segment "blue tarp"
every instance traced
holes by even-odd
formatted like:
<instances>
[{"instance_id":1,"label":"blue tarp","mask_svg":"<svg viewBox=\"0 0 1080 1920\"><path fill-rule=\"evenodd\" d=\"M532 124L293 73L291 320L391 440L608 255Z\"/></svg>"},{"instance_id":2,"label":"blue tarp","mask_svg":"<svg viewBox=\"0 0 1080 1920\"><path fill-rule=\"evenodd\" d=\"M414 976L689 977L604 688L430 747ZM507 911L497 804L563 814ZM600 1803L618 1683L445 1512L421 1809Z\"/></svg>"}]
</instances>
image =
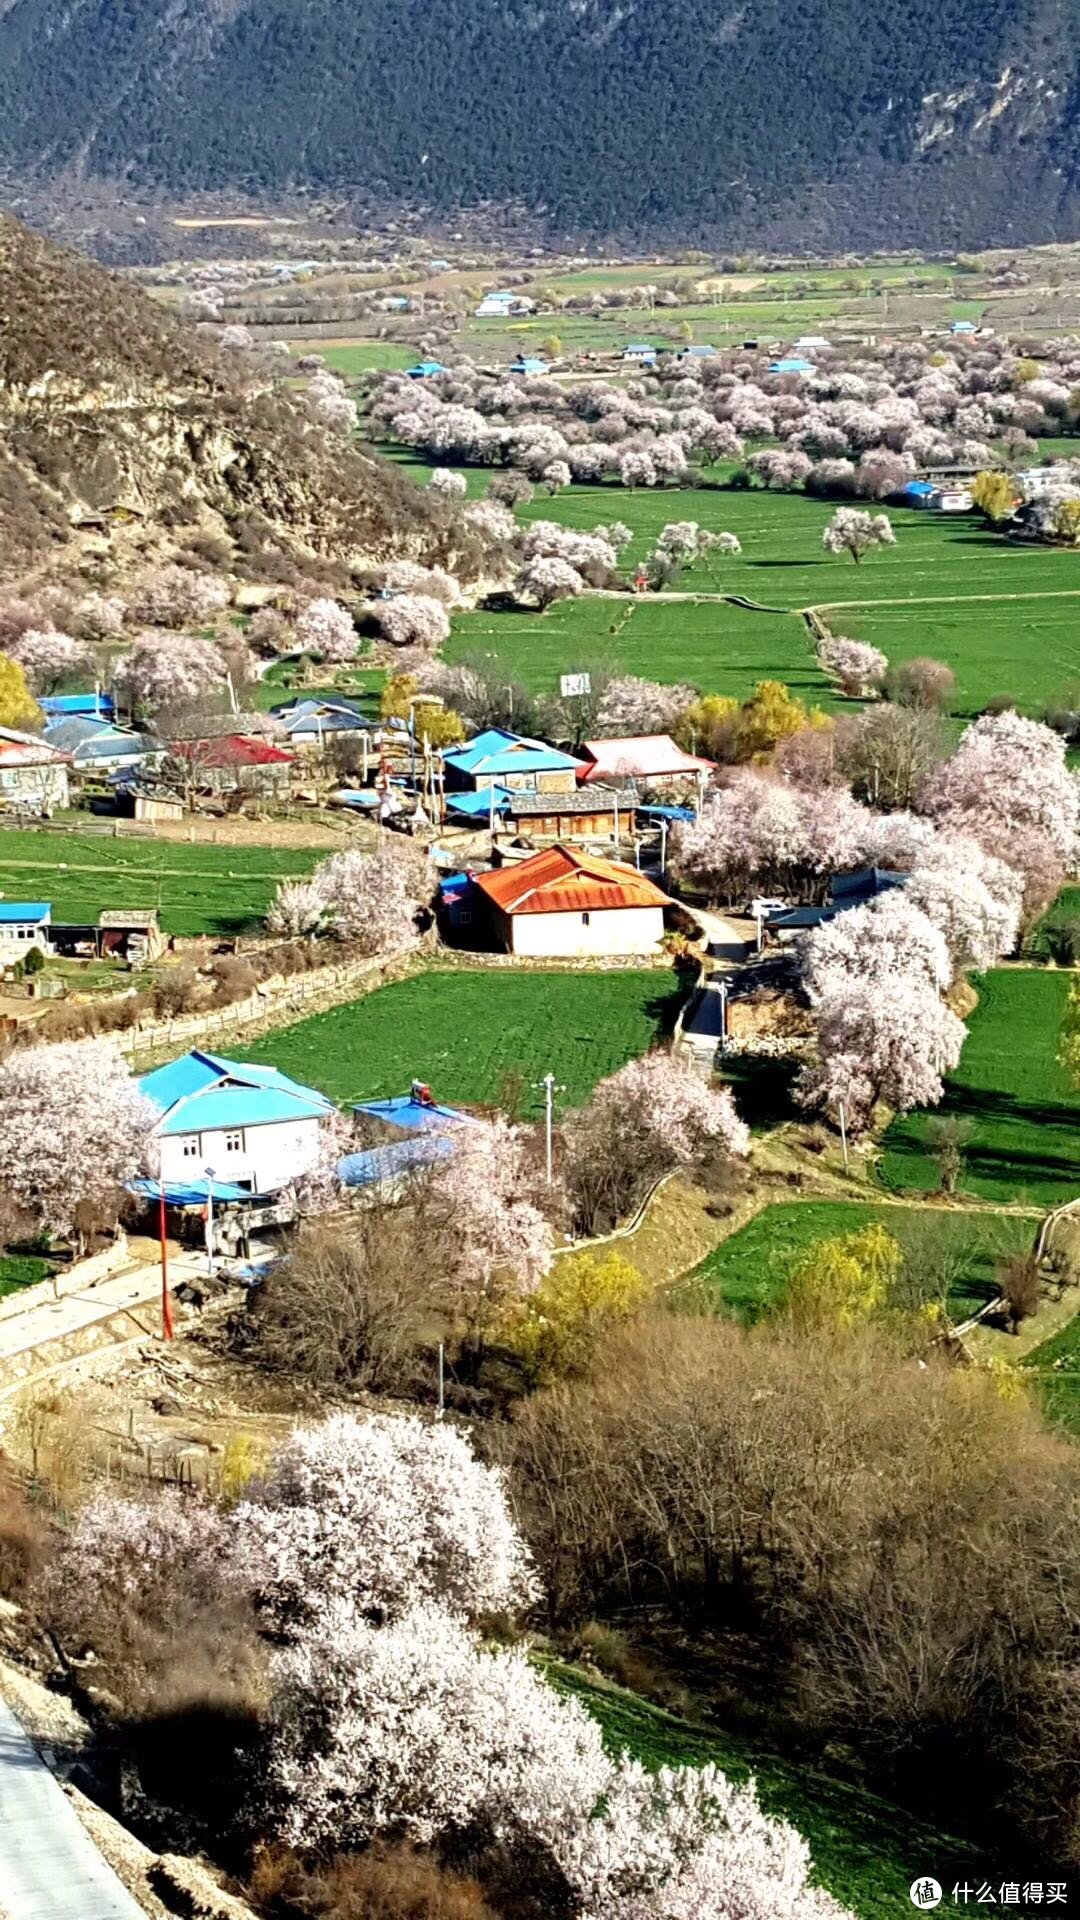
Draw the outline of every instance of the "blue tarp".
<instances>
[{"instance_id":1,"label":"blue tarp","mask_svg":"<svg viewBox=\"0 0 1080 1920\"><path fill-rule=\"evenodd\" d=\"M454 1142L450 1134L437 1133L399 1141L347 1156L338 1163L337 1172L344 1184L354 1188L368 1187L398 1178L414 1170L428 1165L454 1151Z\"/></svg>"}]
</instances>

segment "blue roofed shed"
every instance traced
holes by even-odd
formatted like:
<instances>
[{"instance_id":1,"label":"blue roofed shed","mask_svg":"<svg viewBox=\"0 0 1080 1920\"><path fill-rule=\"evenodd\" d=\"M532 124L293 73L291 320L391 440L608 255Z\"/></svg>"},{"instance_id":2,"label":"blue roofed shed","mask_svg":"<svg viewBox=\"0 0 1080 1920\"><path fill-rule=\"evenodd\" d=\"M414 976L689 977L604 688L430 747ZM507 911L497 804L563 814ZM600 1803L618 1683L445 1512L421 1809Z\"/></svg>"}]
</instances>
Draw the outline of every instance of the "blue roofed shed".
<instances>
[{"instance_id":1,"label":"blue roofed shed","mask_svg":"<svg viewBox=\"0 0 1080 1920\"><path fill-rule=\"evenodd\" d=\"M768 370L770 374L809 374L816 371L814 364L798 355L775 360L770 363Z\"/></svg>"},{"instance_id":2,"label":"blue roofed shed","mask_svg":"<svg viewBox=\"0 0 1080 1920\"><path fill-rule=\"evenodd\" d=\"M548 363L542 358L535 356L520 355L510 364L509 371L513 374L528 376L546 375L550 370Z\"/></svg>"},{"instance_id":3,"label":"blue roofed shed","mask_svg":"<svg viewBox=\"0 0 1080 1920\"><path fill-rule=\"evenodd\" d=\"M427 360L418 363L406 370L407 378L420 379L435 377L446 372L447 368L441 363L431 360Z\"/></svg>"}]
</instances>

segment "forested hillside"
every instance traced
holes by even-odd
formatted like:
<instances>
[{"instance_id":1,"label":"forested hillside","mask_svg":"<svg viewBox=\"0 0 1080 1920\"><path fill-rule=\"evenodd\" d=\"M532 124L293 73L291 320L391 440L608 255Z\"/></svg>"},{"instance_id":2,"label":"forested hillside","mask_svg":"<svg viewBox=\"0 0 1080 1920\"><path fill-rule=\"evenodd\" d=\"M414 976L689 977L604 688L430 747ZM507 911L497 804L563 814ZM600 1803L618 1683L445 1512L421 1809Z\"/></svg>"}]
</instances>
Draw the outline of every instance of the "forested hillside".
<instances>
[{"instance_id":1,"label":"forested hillside","mask_svg":"<svg viewBox=\"0 0 1080 1920\"><path fill-rule=\"evenodd\" d=\"M870 9L852 0L524 0L332 0L7 0L0 8L0 166L13 178L60 171L128 178L178 190L340 188L449 211L486 202L514 202L546 215L556 230L790 244L1039 240L1080 233L1076 146L1080 33L1072 0L888 0Z\"/></svg>"}]
</instances>

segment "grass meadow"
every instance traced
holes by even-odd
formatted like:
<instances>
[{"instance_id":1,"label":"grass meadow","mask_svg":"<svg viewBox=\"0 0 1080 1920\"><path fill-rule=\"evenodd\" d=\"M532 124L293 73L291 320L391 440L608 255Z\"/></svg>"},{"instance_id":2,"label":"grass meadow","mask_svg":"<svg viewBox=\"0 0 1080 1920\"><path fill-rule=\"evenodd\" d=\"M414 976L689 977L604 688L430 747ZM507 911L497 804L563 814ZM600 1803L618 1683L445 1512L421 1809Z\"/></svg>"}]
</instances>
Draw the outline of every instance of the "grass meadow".
<instances>
[{"instance_id":1,"label":"grass meadow","mask_svg":"<svg viewBox=\"0 0 1080 1920\"><path fill-rule=\"evenodd\" d=\"M0 893L10 900L49 900L55 922L93 922L103 909L158 908L163 930L176 935L230 935L257 927L281 878L307 874L319 856L315 852L124 839L80 833L74 828L61 834L0 829Z\"/></svg>"},{"instance_id":2,"label":"grass meadow","mask_svg":"<svg viewBox=\"0 0 1080 1920\"><path fill-rule=\"evenodd\" d=\"M857 1232L871 1224L880 1224L904 1246L910 1247L912 1260L940 1248L955 1265L955 1279L950 1290L950 1309L959 1319L993 1298L994 1263L1003 1255L1029 1246L1033 1234L1032 1222L1020 1217L983 1212L831 1201L802 1201L769 1205L741 1229L724 1241L687 1277L686 1284L697 1295L703 1293L719 1310L750 1323L780 1303L790 1265L820 1239Z\"/></svg>"},{"instance_id":3,"label":"grass meadow","mask_svg":"<svg viewBox=\"0 0 1080 1920\"><path fill-rule=\"evenodd\" d=\"M969 1032L958 1069L949 1077L939 1114L963 1119L971 1126L961 1184L966 1191L993 1202L1023 1201L1051 1207L1075 1196L1080 1178L1080 1096L1056 1061L1060 1029L1071 978L1068 972L1011 968L973 976L980 1000L969 1022ZM886 1132L880 1170L884 1183L896 1192L929 1191L938 1184L931 1149L933 1115L917 1112L896 1118Z\"/></svg>"},{"instance_id":4,"label":"grass meadow","mask_svg":"<svg viewBox=\"0 0 1080 1920\"><path fill-rule=\"evenodd\" d=\"M344 1103L402 1093L415 1076L429 1083L437 1100L474 1104L495 1103L505 1074L520 1074L523 1082L520 1116L534 1120L543 1112L542 1076L553 1070L559 1087L558 1106L564 1110L583 1102L597 1082L671 1030L683 995L672 974L659 970L577 973L434 969L386 986L360 999L280 1029L245 1050L245 1057L272 1063L286 1073Z\"/></svg>"},{"instance_id":5,"label":"grass meadow","mask_svg":"<svg viewBox=\"0 0 1080 1920\"><path fill-rule=\"evenodd\" d=\"M611 599L557 606L546 615L472 613L457 618L449 656L482 650L506 662L506 670L537 690L550 690L559 674L588 664L588 654L607 655L626 670L666 681L688 680L706 690L744 695L760 677L779 677L825 706L844 705L815 665L799 609L821 606L834 630L879 644L895 664L926 653L944 659L957 674L954 715L967 720L995 695L1005 692L1036 713L1080 680L1080 555L1066 550L1014 545L970 520L952 521L907 509L892 510L896 546L871 553L860 565L825 554L820 541L833 507L801 496L707 486L678 492L575 486L553 500L538 495L522 513L525 519L551 518L586 530L618 518L633 528L635 537L623 560L628 575L667 521L685 517L738 535L743 551L737 558L718 558L681 576L678 590L744 595L771 612L675 601L638 604L624 626L626 608Z\"/></svg>"},{"instance_id":6,"label":"grass meadow","mask_svg":"<svg viewBox=\"0 0 1080 1920\"><path fill-rule=\"evenodd\" d=\"M738 1781L753 1773L764 1810L795 1825L809 1844L817 1880L861 1920L895 1920L910 1908L908 1889L917 1872L932 1871L944 1883L962 1879L965 1857L970 1868L970 1848L855 1785L833 1779L807 1765L795 1765L737 1735L689 1723L623 1689L592 1682L575 1669L553 1665L547 1675L563 1691L576 1697L600 1723L611 1751L629 1750L647 1767L714 1764Z\"/></svg>"}]
</instances>

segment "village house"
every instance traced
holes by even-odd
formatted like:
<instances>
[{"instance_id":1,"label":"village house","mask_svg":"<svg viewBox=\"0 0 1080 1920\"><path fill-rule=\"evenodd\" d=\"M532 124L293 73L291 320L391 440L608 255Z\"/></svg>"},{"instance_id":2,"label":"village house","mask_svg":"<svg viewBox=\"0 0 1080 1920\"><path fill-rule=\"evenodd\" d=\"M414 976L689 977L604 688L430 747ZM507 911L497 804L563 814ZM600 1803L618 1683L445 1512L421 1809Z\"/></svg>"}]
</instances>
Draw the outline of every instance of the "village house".
<instances>
[{"instance_id":1,"label":"village house","mask_svg":"<svg viewBox=\"0 0 1080 1920\"><path fill-rule=\"evenodd\" d=\"M196 1191L220 1184L246 1195L271 1195L307 1173L317 1161L321 1129L333 1111L332 1103L317 1091L301 1085L271 1067L247 1064L195 1050L139 1078L139 1090L160 1113L150 1132L160 1149L160 1177L166 1186Z\"/></svg>"},{"instance_id":2,"label":"village house","mask_svg":"<svg viewBox=\"0 0 1080 1920\"><path fill-rule=\"evenodd\" d=\"M68 806L70 757L38 737L7 728L0 728L0 808L47 813Z\"/></svg>"},{"instance_id":3,"label":"village house","mask_svg":"<svg viewBox=\"0 0 1080 1920\"><path fill-rule=\"evenodd\" d=\"M583 784L595 783L631 782L638 789L675 789L686 791L702 787L715 770L714 762L685 752L666 734L593 740L585 742L581 750L587 763L580 777Z\"/></svg>"},{"instance_id":4,"label":"village house","mask_svg":"<svg viewBox=\"0 0 1080 1920\"><path fill-rule=\"evenodd\" d=\"M283 730L289 746L297 751L307 750L320 751L332 740L340 737L352 740L371 739L378 730L377 726L348 701L306 696L273 708L270 716Z\"/></svg>"},{"instance_id":5,"label":"village house","mask_svg":"<svg viewBox=\"0 0 1080 1920\"><path fill-rule=\"evenodd\" d=\"M233 793L281 794L289 791L294 760L293 754L261 738L240 734L230 734L203 740L176 742L171 749L172 754L187 765L187 785L199 791L212 794Z\"/></svg>"},{"instance_id":6,"label":"village house","mask_svg":"<svg viewBox=\"0 0 1080 1920\"><path fill-rule=\"evenodd\" d=\"M559 841L604 840L616 845L620 838L632 839L635 822L635 810L632 801L598 782L571 793L554 794L507 792L504 817L513 831L536 839Z\"/></svg>"},{"instance_id":7,"label":"village house","mask_svg":"<svg viewBox=\"0 0 1080 1920\"><path fill-rule=\"evenodd\" d=\"M497 785L511 791L524 790L548 793L573 792L584 767L581 761L543 742L520 736L499 728L484 730L463 746L446 749L443 753L447 792L466 790L479 793Z\"/></svg>"},{"instance_id":8,"label":"village house","mask_svg":"<svg viewBox=\"0 0 1080 1920\"><path fill-rule=\"evenodd\" d=\"M72 771L77 774L103 774L145 765L163 757L166 750L162 742L149 733L114 726L106 719L74 715L60 717L50 722L45 731L46 742L71 756Z\"/></svg>"},{"instance_id":9,"label":"village house","mask_svg":"<svg viewBox=\"0 0 1080 1920\"><path fill-rule=\"evenodd\" d=\"M35 947L44 954L51 952L50 939L51 907L49 903L0 901L0 964L7 966L25 958L28 952Z\"/></svg>"},{"instance_id":10,"label":"village house","mask_svg":"<svg viewBox=\"0 0 1080 1920\"><path fill-rule=\"evenodd\" d=\"M664 912L674 904L655 884L630 865L609 861L560 844L515 864L475 876L471 889L480 909L485 910L493 939L507 952L538 957L577 957L654 954L659 950L664 933Z\"/></svg>"}]
</instances>

